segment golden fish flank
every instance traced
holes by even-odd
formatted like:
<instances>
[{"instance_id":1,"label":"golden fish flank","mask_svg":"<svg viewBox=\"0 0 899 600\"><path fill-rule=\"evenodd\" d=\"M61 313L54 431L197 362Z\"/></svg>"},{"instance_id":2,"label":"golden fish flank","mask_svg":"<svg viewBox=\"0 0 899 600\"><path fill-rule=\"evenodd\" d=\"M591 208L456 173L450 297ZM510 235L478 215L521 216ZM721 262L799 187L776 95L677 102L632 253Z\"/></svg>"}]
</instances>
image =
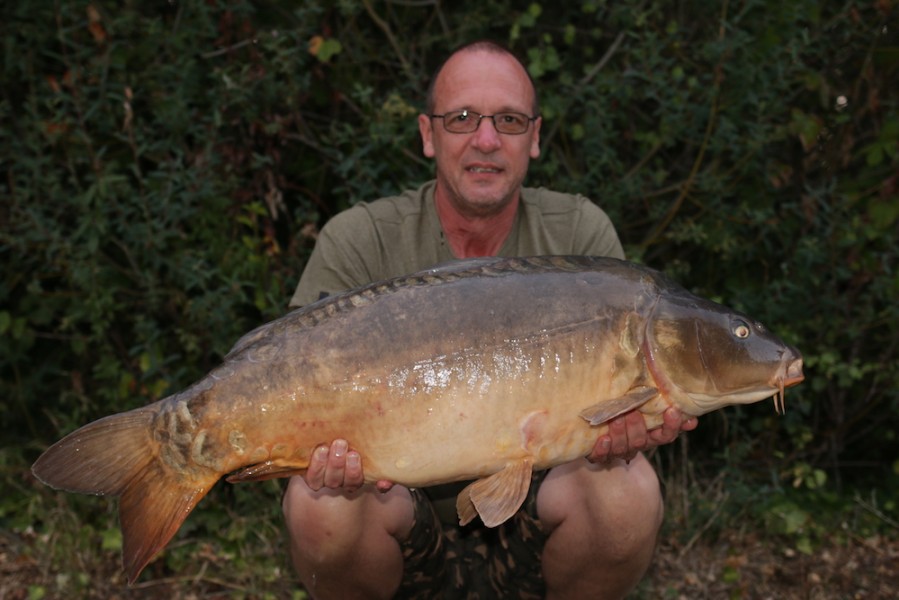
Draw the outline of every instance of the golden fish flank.
<instances>
[{"instance_id":1,"label":"golden fish flank","mask_svg":"<svg viewBox=\"0 0 899 600\"><path fill-rule=\"evenodd\" d=\"M478 517L492 527L515 513L526 495L532 472L586 456L608 419L631 410L641 410L649 424L658 423L667 405L695 416L730 404L752 402L774 396L781 405L783 389L803 380L800 354L748 317L688 293L655 271L619 260L588 257L535 257L524 259L489 258L455 263L344 293L290 313L247 334L237 342L221 366L184 391L150 405L90 423L53 445L36 461L32 472L48 485L69 491L119 496L125 569L131 582L172 537L199 500L223 476L236 483L303 473L316 444L342 437L361 453L368 482L385 478L411 487L475 479L456 499L461 523Z\"/></svg>"},{"instance_id":2,"label":"golden fish flank","mask_svg":"<svg viewBox=\"0 0 899 600\"><path fill-rule=\"evenodd\" d=\"M489 356L483 356L475 349L466 349L451 356L439 356L393 372L387 377L388 385L398 395L434 394L449 389L459 383L465 383L463 393L467 395L479 395L488 393L495 380L510 377L514 375L521 376L542 377L547 363L546 356L542 353L535 357L533 353L527 351L519 344L510 340L505 340L503 349L495 351ZM558 372L562 358L555 352L553 369ZM535 361L539 361L539 366L534 365Z\"/></svg>"}]
</instances>

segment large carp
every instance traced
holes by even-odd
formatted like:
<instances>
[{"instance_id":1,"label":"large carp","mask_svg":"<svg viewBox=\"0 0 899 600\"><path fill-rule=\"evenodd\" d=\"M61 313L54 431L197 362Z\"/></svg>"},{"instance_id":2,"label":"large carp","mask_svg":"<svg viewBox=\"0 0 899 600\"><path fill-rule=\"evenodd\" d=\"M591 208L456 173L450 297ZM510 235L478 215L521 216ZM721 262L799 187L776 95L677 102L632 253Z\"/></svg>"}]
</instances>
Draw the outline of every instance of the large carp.
<instances>
[{"instance_id":1,"label":"large carp","mask_svg":"<svg viewBox=\"0 0 899 600\"><path fill-rule=\"evenodd\" d=\"M545 469L587 455L608 419L637 408L644 413L649 428L661 425L661 414L669 405L698 416L726 405L751 403L773 396L782 409L783 389L803 380L801 355L749 317L693 295L655 271L615 259L590 257L474 258L352 290L289 313L241 337L222 364L186 390L152 404L90 423L53 445L33 464L34 475L52 487L75 492L119 496L124 565L130 582L171 538L197 503L224 474L233 482L303 474L315 446L343 437L362 455L366 481L388 480L412 487L475 479L456 502L463 524L477 515L490 527L503 522L518 509L527 493L532 470Z\"/></svg>"}]
</instances>

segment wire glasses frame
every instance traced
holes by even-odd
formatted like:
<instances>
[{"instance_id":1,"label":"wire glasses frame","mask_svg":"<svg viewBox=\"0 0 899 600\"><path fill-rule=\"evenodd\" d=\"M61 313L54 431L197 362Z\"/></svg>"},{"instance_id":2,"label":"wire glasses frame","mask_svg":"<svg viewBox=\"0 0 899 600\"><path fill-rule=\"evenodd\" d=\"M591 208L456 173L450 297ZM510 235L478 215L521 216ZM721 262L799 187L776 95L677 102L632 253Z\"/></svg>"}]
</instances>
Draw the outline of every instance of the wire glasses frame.
<instances>
[{"instance_id":1,"label":"wire glasses frame","mask_svg":"<svg viewBox=\"0 0 899 600\"><path fill-rule=\"evenodd\" d=\"M539 115L531 117L525 114L517 112L503 112L490 115L485 115L469 110L452 111L442 114L432 114L428 117L442 119L444 128L447 132L462 134L475 132L479 127L481 120L487 118L491 119L497 132L509 135L520 135L526 133L531 123L537 119Z\"/></svg>"}]
</instances>

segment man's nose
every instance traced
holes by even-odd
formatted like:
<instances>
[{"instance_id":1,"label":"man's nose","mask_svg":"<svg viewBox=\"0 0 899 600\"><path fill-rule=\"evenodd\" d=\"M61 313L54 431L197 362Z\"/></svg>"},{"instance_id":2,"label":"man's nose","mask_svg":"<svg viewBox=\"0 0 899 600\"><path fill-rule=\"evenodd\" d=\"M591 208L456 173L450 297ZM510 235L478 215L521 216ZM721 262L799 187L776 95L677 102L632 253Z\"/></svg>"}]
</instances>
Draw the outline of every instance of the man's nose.
<instances>
[{"instance_id":1,"label":"man's nose","mask_svg":"<svg viewBox=\"0 0 899 600\"><path fill-rule=\"evenodd\" d=\"M474 133L474 143L477 148L482 151L493 151L497 149L501 146L501 135L496 129L493 118L481 118L477 129Z\"/></svg>"}]
</instances>

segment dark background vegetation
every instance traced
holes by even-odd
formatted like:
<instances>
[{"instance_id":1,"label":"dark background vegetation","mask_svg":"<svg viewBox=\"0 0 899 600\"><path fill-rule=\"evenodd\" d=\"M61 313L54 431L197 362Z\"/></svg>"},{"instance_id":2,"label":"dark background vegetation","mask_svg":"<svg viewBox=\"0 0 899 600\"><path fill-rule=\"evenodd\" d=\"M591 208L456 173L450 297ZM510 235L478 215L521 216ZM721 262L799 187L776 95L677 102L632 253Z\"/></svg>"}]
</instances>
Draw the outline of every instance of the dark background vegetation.
<instances>
[{"instance_id":1,"label":"dark background vegetation","mask_svg":"<svg viewBox=\"0 0 899 600\"><path fill-rule=\"evenodd\" d=\"M452 46L490 36L522 54L540 88L543 119L542 152L527 183L589 195L612 216L630 257L665 271L692 290L753 314L804 352L807 381L787 392L787 414L778 418L769 403L721 411L701 419L700 429L654 455L669 500L663 558L681 579L645 584L646 598L720 588L724 597L753 597L774 576L753 574L739 548L701 577L676 561L737 534L750 535L778 562L810 557L821 565L840 548L869 547L889 558L899 519L899 330L899 235L899 10L893 0L682 0L580 0L572 2L393 0L77 2L21 0L3 8L0 103L0 562L7 598L203 596L297 597L284 556L277 483L217 487L130 592L116 565L121 544L112 501L53 492L34 481L27 467L48 444L89 420L158 400L190 383L218 363L240 334L283 313L322 222L343 208L420 183L433 172L420 153L415 120L430 73ZM815 597L811 575L794 588Z\"/></svg>"}]
</instances>

